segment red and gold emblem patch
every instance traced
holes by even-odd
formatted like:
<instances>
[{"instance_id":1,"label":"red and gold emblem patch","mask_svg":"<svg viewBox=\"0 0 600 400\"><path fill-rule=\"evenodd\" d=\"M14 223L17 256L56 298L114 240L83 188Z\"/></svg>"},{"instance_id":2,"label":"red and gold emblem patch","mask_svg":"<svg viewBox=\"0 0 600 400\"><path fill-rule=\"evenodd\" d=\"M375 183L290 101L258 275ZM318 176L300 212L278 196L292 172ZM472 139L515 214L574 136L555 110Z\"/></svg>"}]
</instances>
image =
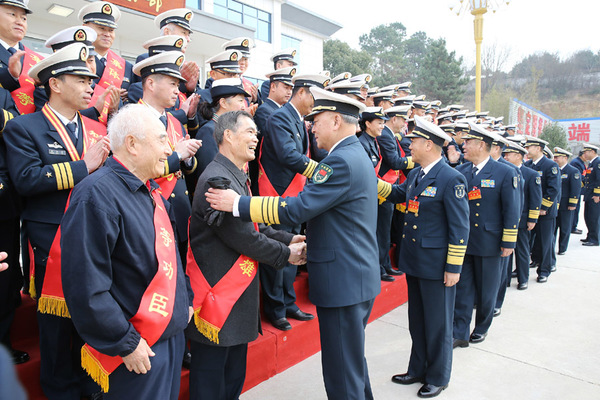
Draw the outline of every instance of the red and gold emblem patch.
<instances>
[{"instance_id":1,"label":"red and gold emblem patch","mask_svg":"<svg viewBox=\"0 0 600 400\"><path fill-rule=\"evenodd\" d=\"M88 52L87 47L82 47L80 51L80 60L85 61L87 60L88 56Z\"/></svg>"},{"instance_id":2,"label":"red and gold emblem patch","mask_svg":"<svg viewBox=\"0 0 600 400\"><path fill-rule=\"evenodd\" d=\"M110 4L105 4L102 8L102 12L105 14L110 15L112 15L112 8Z\"/></svg>"},{"instance_id":3,"label":"red and gold emblem patch","mask_svg":"<svg viewBox=\"0 0 600 400\"><path fill-rule=\"evenodd\" d=\"M187 12L189 13L186 13L184 17L186 21L190 22L189 21L191 20L192 16L192 12Z\"/></svg>"},{"instance_id":4,"label":"red and gold emblem patch","mask_svg":"<svg viewBox=\"0 0 600 400\"><path fill-rule=\"evenodd\" d=\"M177 48L182 48L183 46L183 38L182 40L181 38L177 40L174 45Z\"/></svg>"},{"instance_id":5,"label":"red and gold emblem patch","mask_svg":"<svg viewBox=\"0 0 600 400\"><path fill-rule=\"evenodd\" d=\"M238 61L238 54L239 53L235 52L233 53L232 53L230 57L230 61Z\"/></svg>"},{"instance_id":6,"label":"red and gold emblem patch","mask_svg":"<svg viewBox=\"0 0 600 400\"><path fill-rule=\"evenodd\" d=\"M181 56L176 60L175 64L180 68L184 61L184 57L183 55Z\"/></svg>"},{"instance_id":7,"label":"red and gold emblem patch","mask_svg":"<svg viewBox=\"0 0 600 400\"><path fill-rule=\"evenodd\" d=\"M85 41L87 37L86 32L82 29L80 29L76 31L74 35L74 40L80 42Z\"/></svg>"},{"instance_id":8,"label":"red and gold emblem patch","mask_svg":"<svg viewBox=\"0 0 600 400\"><path fill-rule=\"evenodd\" d=\"M241 46L245 47L249 47L249 43L248 39L244 39L241 45Z\"/></svg>"}]
</instances>

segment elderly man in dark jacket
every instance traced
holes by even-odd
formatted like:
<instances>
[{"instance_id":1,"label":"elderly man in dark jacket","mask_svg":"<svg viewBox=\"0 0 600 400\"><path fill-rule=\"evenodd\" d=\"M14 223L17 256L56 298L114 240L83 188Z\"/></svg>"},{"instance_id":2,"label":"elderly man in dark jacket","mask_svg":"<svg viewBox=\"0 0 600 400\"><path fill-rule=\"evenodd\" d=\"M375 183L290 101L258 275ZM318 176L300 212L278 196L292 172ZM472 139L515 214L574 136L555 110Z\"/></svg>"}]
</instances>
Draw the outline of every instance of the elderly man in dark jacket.
<instances>
[{"instance_id":1,"label":"elderly man in dark jacket","mask_svg":"<svg viewBox=\"0 0 600 400\"><path fill-rule=\"evenodd\" d=\"M187 271L195 294L194 307L194 320L186 330L191 342L192 362L190 372L190 399L237 400L245 382L247 344L256 339L261 330L259 308L259 284L257 269L259 261L282 269L287 263L300 264L305 261L305 249L304 236L276 230L266 225L243 221L228 214L219 212L211 209L204 196L195 196L193 204L189 232L189 244ZM250 183L244 168L247 162L253 159L257 140L257 128L251 117L246 111L233 111L221 115L216 123L214 135L219 147L219 153L200 176L197 186L198 193L205 193L209 187L230 188L242 195L250 195Z\"/></svg>"}]
</instances>

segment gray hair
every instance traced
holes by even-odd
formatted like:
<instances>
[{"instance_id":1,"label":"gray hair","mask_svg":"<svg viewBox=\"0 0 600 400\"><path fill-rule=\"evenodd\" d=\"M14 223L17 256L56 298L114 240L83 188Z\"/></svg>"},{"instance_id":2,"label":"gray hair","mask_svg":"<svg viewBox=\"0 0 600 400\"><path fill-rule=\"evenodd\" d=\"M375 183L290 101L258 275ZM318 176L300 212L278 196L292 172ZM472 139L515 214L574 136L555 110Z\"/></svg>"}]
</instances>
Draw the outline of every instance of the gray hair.
<instances>
[{"instance_id":1,"label":"gray hair","mask_svg":"<svg viewBox=\"0 0 600 400\"><path fill-rule=\"evenodd\" d=\"M217 121L215 125L214 133L214 137L216 142L219 146L222 144L225 130L230 130L236 132L238 128L240 118L244 116L252 119L252 116L248 112L244 110L234 111L227 112L219 116Z\"/></svg>"},{"instance_id":2,"label":"gray hair","mask_svg":"<svg viewBox=\"0 0 600 400\"><path fill-rule=\"evenodd\" d=\"M355 126L358 124L358 119L357 117L345 114L340 114L344 123L349 124Z\"/></svg>"},{"instance_id":3,"label":"gray hair","mask_svg":"<svg viewBox=\"0 0 600 400\"><path fill-rule=\"evenodd\" d=\"M127 136L131 135L139 139L146 139L145 131L154 125L158 128L165 129L162 123L157 116L146 105L140 104L129 104L120 109L117 113L112 116L108 123L107 129L110 140L111 150L118 150L122 147Z\"/></svg>"}]
</instances>

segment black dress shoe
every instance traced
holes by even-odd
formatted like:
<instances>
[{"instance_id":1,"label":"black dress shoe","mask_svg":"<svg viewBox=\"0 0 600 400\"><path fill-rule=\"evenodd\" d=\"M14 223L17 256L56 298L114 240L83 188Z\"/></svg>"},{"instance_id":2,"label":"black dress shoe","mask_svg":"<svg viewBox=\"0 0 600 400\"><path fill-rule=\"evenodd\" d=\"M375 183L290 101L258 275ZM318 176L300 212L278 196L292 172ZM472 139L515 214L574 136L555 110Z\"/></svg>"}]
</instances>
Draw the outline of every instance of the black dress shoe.
<instances>
[{"instance_id":1,"label":"black dress shoe","mask_svg":"<svg viewBox=\"0 0 600 400\"><path fill-rule=\"evenodd\" d=\"M556 254L559 255L564 255L565 253L565 251L560 251Z\"/></svg>"},{"instance_id":2,"label":"black dress shoe","mask_svg":"<svg viewBox=\"0 0 600 400\"><path fill-rule=\"evenodd\" d=\"M392 382L399 384L405 385L409 385L415 383L424 383L423 378L415 377L412 376L407 373L403 374L401 374L395 375L391 378Z\"/></svg>"},{"instance_id":3,"label":"black dress shoe","mask_svg":"<svg viewBox=\"0 0 600 400\"><path fill-rule=\"evenodd\" d=\"M580 239L580 241L584 243L589 241L588 238L583 238L585 239Z\"/></svg>"},{"instance_id":4,"label":"black dress shoe","mask_svg":"<svg viewBox=\"0 0 600 400\"><path fill-rule=\"evenodd\" d=\"M599 243L595 243L587 241L588 242L583 242L582 245L585 246L600 246L600 244Z\"/></svg>"},{"instance_id":5,"label":"black dress shoe","mask_svg":"<svg viewBox=\"0 0 600 400\"><path fill-rule=\"evenodd\" d=\"M484 341L487 335L487 333L482 334L476 333L472 333L470 337L469 342L474 343L480 343Z\"/></svg>"},{"instance_id":6,"label":"black dress shoe","mask_svg":"<svg viewBox=\"0 0 600 400\"><path fill-rule=\"evenodd\" d=\"M515 271L512 271L511 276L513 278L514 278L518 277L516 269Z\"/></svg>"},{"instance_id":7,"label":"black dress shoe","mask_svg":"<svg viewBox=\"0 0 600 400\"><path fill-rule=\"evenodd\" d=\"M464 348L469 347L469 342L466 340L457 339L453 339L453 348L458 348L456 347Z\"/></svg>"},{"instance_id":8,"label":"black dress shoe","mask_svg":"<svg viewBox=\"0 0 600 400\"><path fill-rule=\"evenodd\" d=\"M387 274L393 276L399 276L403 274L403 272L396 270L392 269L394 268L387 269L387 268L385 269Z\"/></svg>"},{"instance_id":9,"label":"black dress shoe","mask_svg":"<svg viewBox=\"0 0 600 400\"><path fill-rule=\"evenodd\" d=\"M546 283L548 281L548 277L544 276L538 276L537 281L537 282L542 283Z\"/></svg>"},{"instance_id":10,"label":"black dress shoe","mask_svg":"<svg viewBox=\"0 0 600 400\"><path fill-rule=\"evenodd\" d=\"M517 287L518 290L526 290L528 287L528 283L526 282L524 283L519 283Z\"/></svg>"},{"instance_id":11,"label":"black dress shoe","mask_svg":"<svg viewBox=\"0 0 600 400\"><path fill-rule=\"evenodd\" d=\"M298 310L294 312L289 312L285 315L289 318L295 319L301 321L308 321L314 319L314 315L302 311L298 309Z\"/></svg>"},{"instance_id":12,"label":"black dress shoe","mask_svg":"<svg viewBox=\"0 0 600 400\"><path fill-rule=\"evenodd\" d=\"M582 234L582 230L578 229L575 229L571 231L571 234Z\"/></svg>"},{"instance_id":13,"label":"black dress shoe","mask_svg":"<svg viewBox=\"0 0 600 400\"><path fill-rule=\"evenodd\" d=\"M26 352L14 349L11 349L11 353L14 365L15 364L21 364L26 362L30 360L30 355Z\"/></svg>"},{"instance_id":14,"label":"black dress shoe","mask_svg":"<svg viewBox=\"0 0 600 400\"><path fill-rule=\"evenodd\" d=\"M437 386L430 384L425 383L419 390L417 394L419 398L430 398L438 396L442 391L448 387L448 385L441 386Z\"/></svg>"},{"instance_id":15,"label":"black dress shoe","mask_svg":"<svg viewBox=\"0 0 600 400\"><path fill-rule=\"evenodd\" d=\"M497 316L501 315L501 308L494 308L493 315L493 317L497 317Z\"/></svg>"},{"instance_id":16,"label":"black dress shoe","mask_svg":"<svg viewBox=\"0 0 600 400\"><path fill-rule=\"evenodd\" d=\"M556 272L557 269L556 265L552 265L550 268L551 273L552 272Z\"/></svg>"},{"instance_id":17,"label":"black dress shoe","mask_svg":"<svg viewBox=\"0 0 600 400\"><path fill-rule=\"evenodd\" d=\"M288 320L284 317L276 320L271 321L272 325L277 329L284 331L290 330L293 328L292 327Z\"/></svg>"},{"instance_id":18,"label":"black dress shoe","mask_svg":"<svg viewBox=\"0 0 600 400\"><path fill-rule=\"evenodd\" d=\"M530 264L530 268L539 268L540 264L541 263L533 262Z\"/></svg>"},{"instance_id":19,"label":"black dress shoe","mask_svg":"<svg viewBox=\"0 0 600 400\"><path fill-rule=\"evenodd\" d=\"M186 347L186 350L185 350L182 362L182 367L187 369L189 370L191 366L191 360L192 358L191 353Z\"/></svg>"},{"instance_id":20,"label":"black dress shoe","mask_svg":"<svg viewBox=\"0 0 600 400\"><path fill-rule=\"evenodd\" d=\"M381 279L382 281L391 282L395 281L395 278L392 276L386 273L385 273L381 275Z\"/></svg>"},{"instance_id":21,"label":"black dress shoe","mask_svg":"<svg viewBox=\"0 0 600 400\"><path fill-rule=\"evenodd\" d=\"M103 393L101 392L97 392L92 394L91 395L82 397L82 399L91 400L102 400L103 398Z\"/></svg>"}]
</instances>

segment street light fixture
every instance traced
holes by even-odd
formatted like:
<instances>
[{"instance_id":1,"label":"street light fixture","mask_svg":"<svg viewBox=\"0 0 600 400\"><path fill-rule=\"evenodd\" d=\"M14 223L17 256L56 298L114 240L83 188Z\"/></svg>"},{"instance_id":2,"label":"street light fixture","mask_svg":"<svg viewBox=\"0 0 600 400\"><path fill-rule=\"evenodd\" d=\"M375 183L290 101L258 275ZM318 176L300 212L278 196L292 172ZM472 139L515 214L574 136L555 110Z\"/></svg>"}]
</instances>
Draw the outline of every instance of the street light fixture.
<instances>
[{"instance_id":1,"label":"street light fixture","mask_svg":"<svg viewBox=\"0 0 600 400\"><path fill-rule=\"evenodd\" d=\"M489 10L494 13L505 3L507 6L511 1L503 0L459 0L458 5L451 5L450 10L458 15L464 14L469 11L474 17L474 36L476 47L476 82L475 105L476 111L481 111L481 45L483 38L483 15Z\"/></svg>"}]
</instances>

